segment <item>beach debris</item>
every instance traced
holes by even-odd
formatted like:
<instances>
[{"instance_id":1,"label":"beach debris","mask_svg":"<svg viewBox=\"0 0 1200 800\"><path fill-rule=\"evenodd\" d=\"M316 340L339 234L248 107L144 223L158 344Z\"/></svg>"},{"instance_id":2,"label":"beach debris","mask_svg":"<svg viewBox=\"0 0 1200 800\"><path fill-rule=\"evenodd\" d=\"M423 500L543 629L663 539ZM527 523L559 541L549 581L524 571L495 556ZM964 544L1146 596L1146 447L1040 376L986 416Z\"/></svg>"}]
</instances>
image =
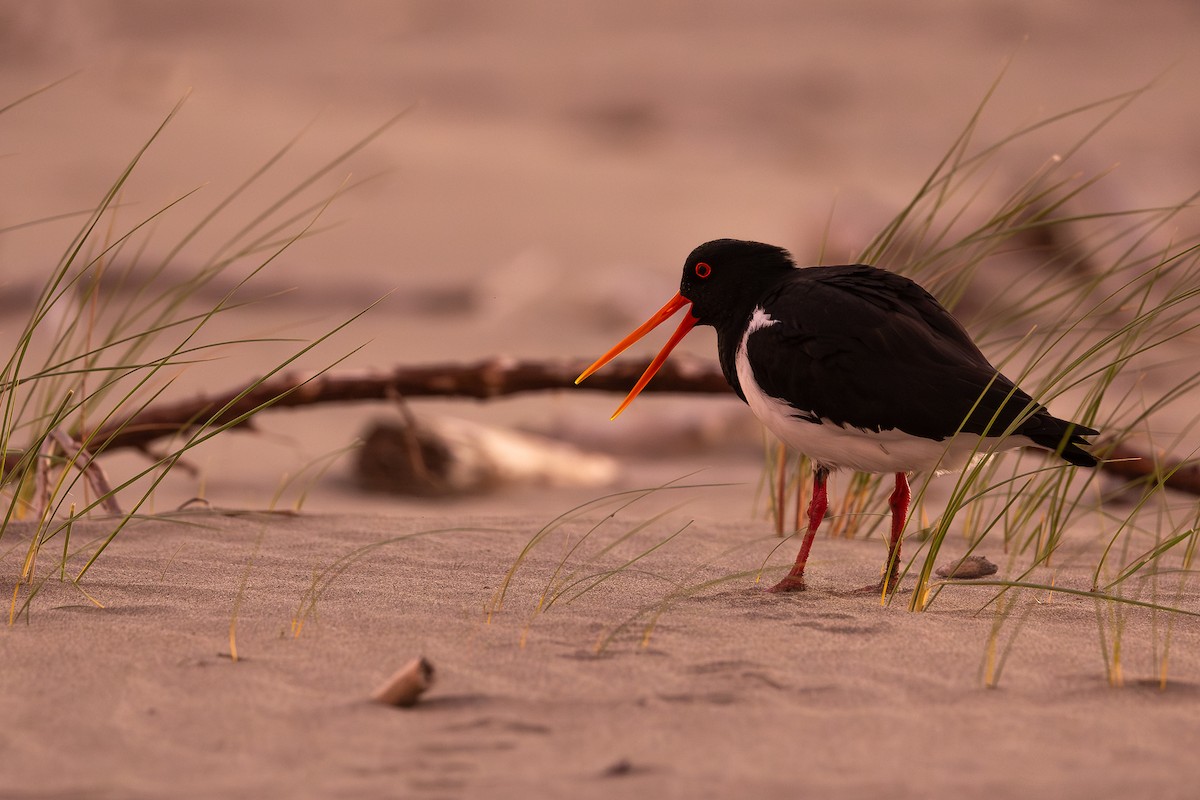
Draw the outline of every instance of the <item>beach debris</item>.
<instances>
[{"instance_id":1,"label":"beach debris","mask_svg":"<svg viewBox=\"0 0 1200 800\"><path fill-rule=\"evenodd\" d=\"M422 655L411 660L398 670L374 691L371 696L373 701L399 707L411 707L416 704L420 696L432 686L435 672L431 663Z\"/></svg>"},{"instance_id":2,"label":"beach debris","mask_svg":"<svg viewBox=\"0 0 1200 800\"><path fill-rule=\"evenodd\" d=\"M38 517L50 508L54 485L63 479L68 466L77 469L98 499L99 504L109 515L121 515L122 511L105 473L91 451L78 439L61 427L50 429L37 451L34 471L33 514ZM8 471L7 458L9 453L4 453L4 458L0 460L0 472ZM12 453L22 461L29 457L29 452Z\"/></svg>"},{"instance_id":3,"label":"beach debris","mask_svg":"<svg viewBox=\"0 0 1200 800\"><path fill-rule=\"evenodd\" d=\"M478 494L515 486L594 487L610 484L618 474L617 460L605 455L585 452L566 442L450 417L417 419L409 414L405 418L376 421L363 437L364 443L358 451L354 471L359 487L372 491L428 497L447 497Z\"/></svg>"},{"instance_id":4,"label":"beach debris","mask_svg":"<svg viewBox=\"0 0 1200 800\"><path fill-rule=\"evenodd\" d=\"M604 768L601 772L601 777L620 777L632 774L635 770L634 764L627 758L621 758Z\"/></svg>"},{"instance_id":5,"label":"beach debris","mask_svg":"<svg viewBox=\"0 0 1200 800\"><path fill-rule=\"evenodd\" d=\"M975 579L994 574L998 571L998 567L984 556L978 555L972 555L955 562L944 564L935 570L936 575L943 578L960 579Z\"/></svg>"}]
</instances>

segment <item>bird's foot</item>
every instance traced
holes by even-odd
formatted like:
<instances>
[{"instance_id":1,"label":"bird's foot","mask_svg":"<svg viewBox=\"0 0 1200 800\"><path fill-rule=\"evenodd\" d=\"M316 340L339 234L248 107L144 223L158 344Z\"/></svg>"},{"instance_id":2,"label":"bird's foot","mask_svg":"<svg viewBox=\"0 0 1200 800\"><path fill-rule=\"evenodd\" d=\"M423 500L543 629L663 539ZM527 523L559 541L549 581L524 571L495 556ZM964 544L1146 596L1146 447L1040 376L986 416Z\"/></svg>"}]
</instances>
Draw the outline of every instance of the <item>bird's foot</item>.
<instances>
[{"instance_id":1,"label":"bird's foot","mask_svg":"<svg viewBox=\"0 0 1200 800\"><path fill-rule=\"evenodd\" d=\"M800 592L806 590L806 585L802 575L795 575L789 574L773 586L764 590L770 593L781 593Z\"/></svg>"}]
</instances>

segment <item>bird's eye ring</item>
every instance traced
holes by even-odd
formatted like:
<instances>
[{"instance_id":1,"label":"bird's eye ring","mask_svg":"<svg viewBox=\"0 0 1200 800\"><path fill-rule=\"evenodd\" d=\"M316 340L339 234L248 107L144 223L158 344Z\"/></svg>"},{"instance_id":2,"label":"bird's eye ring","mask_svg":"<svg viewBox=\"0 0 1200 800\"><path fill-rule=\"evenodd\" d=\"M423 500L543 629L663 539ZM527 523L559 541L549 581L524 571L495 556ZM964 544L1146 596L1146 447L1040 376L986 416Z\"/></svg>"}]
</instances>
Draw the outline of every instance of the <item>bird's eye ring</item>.
<instances>
[{"instance_id":1,"label":"bird's eye ring","mask_svg":"<svg viewBox=\"0 0 1200 800\"><path fill-rule=\"evenodd\" d=\"M712 270L710 265L704 262L698 262L693 269L698 278L705 279L711 275Z\"/></svg>"}]
</instances>

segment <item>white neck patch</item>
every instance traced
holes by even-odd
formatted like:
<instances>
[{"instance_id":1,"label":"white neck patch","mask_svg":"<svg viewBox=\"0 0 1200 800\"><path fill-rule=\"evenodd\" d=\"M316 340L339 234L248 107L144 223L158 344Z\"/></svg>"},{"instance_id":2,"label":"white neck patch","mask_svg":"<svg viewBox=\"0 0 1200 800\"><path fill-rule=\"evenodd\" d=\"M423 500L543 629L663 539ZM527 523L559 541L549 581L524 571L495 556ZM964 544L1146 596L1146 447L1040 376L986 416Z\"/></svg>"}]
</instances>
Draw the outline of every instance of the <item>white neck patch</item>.
<instances>
[{"instance_id":1,"label":"white neck patch","mask_svg":"<svg viewBox=\"0 0 1200 800\"><path fill-rule=\"evenodd\" d=\"M752 315L744 337L742 341L742 346L744 349L746 339L749 335L763 328L776 324L778 321L773 318L761 307L756 307Z\"/></svg>"}]
</instances>

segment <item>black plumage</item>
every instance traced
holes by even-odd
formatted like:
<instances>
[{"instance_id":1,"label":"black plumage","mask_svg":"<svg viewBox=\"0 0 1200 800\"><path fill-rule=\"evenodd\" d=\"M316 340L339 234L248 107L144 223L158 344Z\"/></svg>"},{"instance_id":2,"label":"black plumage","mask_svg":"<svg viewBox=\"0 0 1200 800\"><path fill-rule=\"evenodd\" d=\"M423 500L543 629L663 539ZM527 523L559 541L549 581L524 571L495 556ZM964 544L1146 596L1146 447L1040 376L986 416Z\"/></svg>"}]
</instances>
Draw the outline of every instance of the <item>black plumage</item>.
<instances>
[{"instance_id":1,"label":"black plumage","mask_svg":"<svg viewBox=\"0 0 1200 800\"><path fill-rule=\"evenodd\" d=\"M958 321L929 293L907 277L866 265L797 268L785 250L768 245L721 239L701 246L689 257L681 289L699 323L716 327L721 368L733 389L745 400L735 366L736 352L754 311L760 309L777 323L753 332L746 344L755 380L763 392L794 407L797 418L814 424L825 422L867 431L895 430L924 439L941 442L957 433L1026 436L1036 445L1060 452L1068 462L1081 466L1095 466L1096 458L1079 447L1097 431L1056 418L991 365ZM716 263L708 280L695 277L696 263ZM725 288L734 280L740 285L736 293Z\"/></svg>"}]
</instances>

